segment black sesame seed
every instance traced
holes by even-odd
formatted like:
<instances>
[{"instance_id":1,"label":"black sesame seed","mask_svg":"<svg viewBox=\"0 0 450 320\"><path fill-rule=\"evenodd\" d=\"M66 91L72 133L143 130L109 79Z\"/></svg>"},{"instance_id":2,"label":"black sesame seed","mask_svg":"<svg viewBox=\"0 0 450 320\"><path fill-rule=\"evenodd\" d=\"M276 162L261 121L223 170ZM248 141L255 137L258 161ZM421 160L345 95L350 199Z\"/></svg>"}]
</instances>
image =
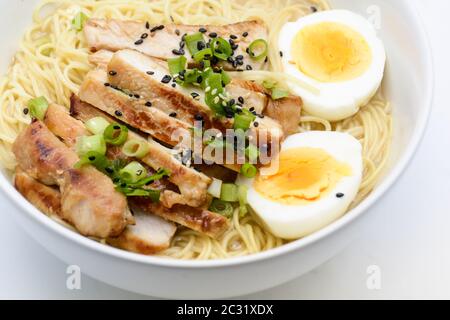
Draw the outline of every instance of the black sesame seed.
<instances>
[{"instance_id":1,"label":"black sesame seed","mask_svg":"<svg viewBox=\"0 0 450 320\"><path fill-rule=\"evenodd\" d=\"M182 35L181 34L180 30L176 29L175 32L176 35L178 36Z\"/></svg>"},{"instance_id":2,"label":"black sesame seed","mask_svg":"<svg viewBox=\"0 0 450 320\"><path fill-rule=\"evenodd\" d=\"M199 28L199 32L204 33L208 32L207 31L207 29L202 27L203 28Z\"/></svg>"},{"instance_id":3,"label":"black sesame seed","mask_svg":"<svg viewBox=\"0 0 450 320\"><path fill-rule=\"evenodd\" d=\"M195 118L196 121L204 121L204 117L200 114L196 114L194 118Z\"/></svg>"},{"instance_id":4,"label":"black sesame seed","mask_svg":"<svg viewBox=\"0 0 450 320\"><path fill-rule=\"evenodd\" d=\"M184 43L186 42L182 40L179 45L181 50L182 49L184 48L186 43Z\"/></svg>"},{"instance_id":5,"label":"black sesame seed","mask_svg":"<svg viewBox=\"0 0 450 320\"><path fill-rule=\"evenodd\" d=\"M338 198L343 198L345 195L342 193L337 193L336 196Z\"/></svg>"},{"instance_id":6,"label":"black sesame seed","mask_svg":"<svg viewBox=\"0 0 450 320\"><path fill-rule=\"evenodd\" d=\"M244 32L242 35L244 37L246 37L250 34L248 32Z\"/></svg>"},{"instance_id":7,"label":"black sesame seed","mask_svg":"<svg viewBox=\"0 0 450 320\"><path fill-rule=\"evenodd\" d=\"M88 158L90 162L91 161L92 162L96 160L96 157L94 156L92 156Z\"/></svg>"},{"instance_id":8,"label":"black sesame seed","mask_svg":"<svg viewBox=\"0 0 450 320\"><path fill-rule=\"evenodd\" d=\"M256 108L252 107L248 110L251 112L255 111L255 109Z\"/></svg>"},{"instance_id":9,"label":"black sesame seed","mask_svg":"<svg viewBox=\"0 0 450 320\"><path fill-rule=\"evenodd\" d=\"M161 82L167 84L172 80L172 77L170 75L166 75L162 78Z\"/></svg>"},{"instance_id":10,"label":"black sesame seed","mask_svg":"<svg viewBox=\"0 0 450 320\"><path fill-rule=\"evenodd\" d=\"M118 75L117 74L117 72L115 71L109 71L109 75L112 76Z\"/></svg>"},{"instance_id":11,"label":"black sesame seed","mask_svg":"<svg viewBox=\"0 0 450 320\"><path fill-rule=\"evenodd\" d=\"M152 71L150 71L145 72L149 75L153 75L156 73Z\"/></svg>"},{"instance_id":12,"label":"black sesame seed","mask_svg":"<svg viewBox=\"0 0 450 320\"><path fill-rule=\"evenodd\" d=\"M254 124L254 127L259 127L259 123L258 122L254 122L253 126Z\"/></svg>"},{"instance_id":13,"label":"black sesame seed","mask_svg":"<svg viewBox=\"0 0 450 320\"><path fill-rule=\"evenodd\" d=\"M283 54L284 55L282 51L279 52L281 58L282 56L283 58Z\"/></svg>"},{"instance_id":14,"label":"black sesame seed","mask_svg":"<svg viewBox=\"0 0 450 320\"><path fill-rule=\"evenodd\" d=\"M231 46L232 50L234 50L234 51L238 49L239 47L240 46L236 44Z\"/></svg>"},{"instance_id":15,"label":"black sesame seed","mask_svg":"<svg viewBox=\"0 0 450 320\"><path fill-rule=\"evenodd\" d=\"M229 39L229 44L231 45L235 45L235 43L233 39Z\"/></svg>"},{"instance_id":16,"label":"black sesame seed","mask_svg":"<svg viewBox=\"0 0 450 320\"><path fill-rule=\"evenodd\" d=\"M169 114L169 116L174 118L177 117L177 113L175 112L173 112Z\"/></svg>"},{"instance_id":17,"label":"black sesame seed","mask_svg":"<svg viewBox=\"0 0 450 320\"><path fill-rule=\"evenodd\" d=\"M266 118L265 117L264 115L260 114L257 115L257 116L262 119Z\"/></svg>"},{"instance_id":18,"label":"black sesame seed","mask_svg":"<svg viewBox=\"0 0 450 320\"><path fill-rule=\"evenodd\" d=\"M197 41L197 49L200 51L204 49L205 49L206 45L203 41L199 41L198 43Z\"/></svg>"},{"instance_id":19,"label":"black sesame seed","mask_svg":"<svg viewBox=\"0 0 450 320\"><path fill-rule=\"evenodd\" d=\"M123 113L121 111L117 110L116 109L115 114L117 117L122 117L123 115Z\"/></svg>"},{"instance_id":20,"label":"black sesame seed","mask_svg":"<svg viewBox=\"0 0 450 320\"><path fill-rule=\"evenodd\" d=\"M106 87L110 87L111 86L110 83L104 83L105 88Z\"/></svg>"},{"instance_id":21,"label":"black sesame seed","mask_svg":"<svg viewBox=\"0 0 450 320\"><path fill-rule=\"evenodd\" d=\"M231 37L230 38L234 40L238 39L239 38L235 35L233 34L229 36Z\"/></svg>"},{"instance_id":22,"label":"black sesame seed","mask_svg":"<svg viewBox=\"0 0 450 320\"><path fill-rule=\"evenodd\" d=\"M150 107L152 107L152 103L149 101L148 100L145 104L145 106Z\"/></svg>"},{"instance_id":23,"label":"black sesame seed","mask_svg":"<svg viewBox=\"0 0 450 320\"><path fill-rule=\"evenodd\" d=\"M246 50L247 55L248 54L250 54L250 49L248 47Z\"/></svg>"},{"instance_id":24,"label":"black sesame seed","mask_svg":"<svg viewBox=\"0 0 450 320\"><path fill-rule=\"evenodd\" d=\"M146 39L148 37L148 33L144 33L141 35L141 39Z\"/></svg>"},{"instance_id":25,"label":"black sesame seed","mask_svg":"<svg viewBox=\"0 0 450 320\"><path fill-rule=\"evenodd\" d=\"M159 25L161 26L157 26L151 29L150 32L153 32L151 33L161 30L162 30L166 27L163 25Z\"/></svg>"},{"instance_id":26,"label":"black sesame seed","mask_svg":"<svg viewBox=\"0 0 450 320\"><path fill-rule=\"evenodd\" d=\"M315 6L311 6L311 11L314 13L318 11L318 10Z\"/></svg>"},{"instance_id":27,"label":"black sesame seed","mask_svg":"<svg viewBox=\"0 0 450 320\"><path fill-rule=\"evenodd\" d=\"M140 39L138 40L133 44L138 45L144 44L143 43L143 39Z\"/></svg>"},{"instance_id":28,"label":"black sesame seed","mask_svg":"<svg viewBox=\"0 0 450 320\"><path fill-rule=\"evenodd\" d=\"M244 56L243 55L239 55L234 58L237 60L243 60L244 58Z\"/></svg>"},{"instance_id":29,"label":"black sesame seed","mask_svg":"<svg viewBox=\"0 0 450 320\"><path fill-rule=\"evenodd\" d=\"M173 83L172 86L174 88L176 88L176 83Z\"/></svg>"},{"instance_id":30,"label":"black sesame seed","mask_svg":"<svg viewBox=\"0 0 450 320\"><path fill-rule=\"evenodd\" d=\"M194 99L200 96L199 95L199 94L195 92L192 92L191 95Z\"/></svg>"},{"instance_id":31,"label":"black sesame seed","mask_svg":"<svg viewBox=\"0 0 450 320\"><path fill-rule=\"evenodd\" d=\"M251 65L247 65L246 68L248 71L252 70L253 69Z\"/></svg>"},{"instance_id":32,"label":"black sesame seed","mask_svg":"<svg viewBox=\"0 0 450 320\"><path fill-rule=\"evenodd\" d=\"M217 38L218 34L215 32L213 32L209 34L209 37L212 38Z\"/></svg>"},{"instance_id":33,"label":"black sesame seed","mask_svg":"<svg viewBox=\"0 0 450 320\"><path fill-rule=\"evenodd\" d=\"M182 49L173 49L172 52L174 55L180 55L180 56L185 54L185 51Z\"/></svg>"},{"instance_id":34,"label":"black sesame seed","mask_svg":"<svg viewBox=\"0 0 450 320\"><path fill-rule=\"evenodd\" d=\"M116 125L114 126L113 127L114 130L119 130L120 128L120 126Z\"/></svg>"},{"instance_id":35,"label":"black sesame seed","mask_svg":"<svg viewBox=\"0 0 450 320\"><path fill-rule=\"evenodd\" d=\"M140 95L136 94L135 93L134 98L139 99L140 99Z\"/></svg>"},{"instance_id":36,"label":"black sesame seed","mask_svg":"<svg viewBox=\"0 0 450 320\"><path fill-rule=\"evenodd\" d=\"M28 108L24 108L23 111L23 112L26 116L29 112L29 109Z\"/></svg>"},{"instance_id":37,"label":"black sesame seed","mask_svg":"<svg viewBox=\"0 0 450 320\"><path fill-rule=\"evenodd\" d=\"M146 22L146 26L145 24L146 28L146 29L150 29L150 25L149 22Z\"/></svg>"},{"instance_id":38,"label":"black sesame seed","mask_svg":"<svg viewBox=\"0 0 450 320\"><path fill-rule=\"evenodd\" d=\"M113 174L114 172L114 170L112 168L108 167L106 167L105 170L108 174Z\"/></svg>"},{"instance_id":39,"label":"black sesame seed","mask_svg":"<svg viewBox=\"0 0 450 320\"><path fill-rule=\"evenodd\" d=\"M226 118L230 119L234 118L234 114L232 113L227 113L226 116Z\"/></svg>"},{"instance_id":40,"label":"black sesame seed","mask_svg":"<svg viewBox=\"0 0 450 320\"><path fill-rule=\"evenodd\" d=\"M197 83L200 84L203 82L203 77L201 76L200 75L197 79Z\"/></svg>"},{"instance_id":41,"label":"black sesame seed","mask_svg":"<svg viewBox=\"0 0 450 320\"><path fill-rule=\"evenodd\" d=\"M242 60L236 60L237 65L239 66L243 66L244 65L244 61Z\"/></svg>"},{"instance_id":42,"label":"black sesame seed","mask_svg":"<svg viewBox=\"0 0 450 320\"><path fill-rule=\"evenodd\" d=\"M134 95L130 93L129 96L130 97L132 98Z\"/></svg>"},{"instance_id":43,"label":"black sesame seed","mask_svg":"<svg viewBox=\"0 0 450 320\"><path fill-rule=\"evenodd\" d=\"M245 101L243 97L242 96L238 97L238 99L239 103L244 104Z\"/></svg>"}]
</instances>

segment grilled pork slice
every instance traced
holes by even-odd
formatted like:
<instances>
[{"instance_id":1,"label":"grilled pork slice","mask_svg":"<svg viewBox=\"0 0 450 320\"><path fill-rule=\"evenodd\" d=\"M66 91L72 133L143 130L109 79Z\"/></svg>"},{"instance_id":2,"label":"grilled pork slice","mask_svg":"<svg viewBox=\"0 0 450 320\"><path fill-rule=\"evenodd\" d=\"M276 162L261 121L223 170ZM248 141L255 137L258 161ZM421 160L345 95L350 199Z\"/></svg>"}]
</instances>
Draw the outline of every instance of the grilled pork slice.
<instances>
[{"instance_id":1,"label":"grilled pork slice","mask_svg":"<svg viewBox=\"0 0 450 320\"><path fill-rule=\"evenodd\" d=\"M177 205L169 209L151 202L151 200L144 198L135 198L130 200L130 205L133 210L140 210L157 215L167 220L175 222L188 228L207 235L212 238L216 238L222 235L229 227L228 219L221 215L202 208L194 208L181 205Z\"/></svg>"},{"instance_id":2,"label":"grilled pork slice","mask_svg":"<svg viewBox=\"0 0 450 320\"><path fill-rule=\"evenodd\" d=\"M19 167L17 166L14 181L16 189L32 204L38 209L45 214L50 217L55 216L61 216L61 196L60 191L52 187L45 185L32 178Z\"/></svg>"},{"instance_id":3,"label":"grilled pork slice","mask_svg":"<svg viewBox=\"0 0 450 320\"><path fill-rule=\"evenodd\" d=\"M181 195L168 190L163 193L163 204L170 207L176 204L184 204L195 207L200 206L205 204L207 200L207 190L211 182L209 177L193 169L186 166L172 155L172 151L151 139L147 139L131 131L129 133L129 139L133 139L146 141L149 147L149 155L140 160L155 170L162 168L168 169L171 173L169 181L176 185L180 191ZM80 121L85 122L95 117L103 117L111 123L114 119L91 105L81 101L75 94L71 99L71 115Z\"/></svg>"},{"instance_id":4,"label":"grilled pork slice","mask_svg":"<svg viewBox=\"0 0 450 320\"><path fill-rule=\"evenodd\" d=\"M176 231L175 224L168 222L161 218L153 215L136 211L134 217L136 222L135 226L128 226L125 230L119 237L107 239L107 243L113 246L123 249L143 254L153 254L166 249L170 246L170 242ZM17 190L32 204L45 214L51 217L61 217L61 195L59 190L45 185L32 178L18 167L15 176L15 185Z\"/></svg>"},{"instance_id":5,"label":"grilled pork slice","mask_svg":"<svg viewBox=\"0 0 450 320\"><path fill-rule=\"evenodd\" d=\"M183 35L197 33L203 27L206 31L204 39L208 41L214 33L228 41L231 40L235 46L234 57L243 56L242 64L235 64L227 62L223 63L224 68L228 70L235 70L240 69L244 70L249 66L255 70L263 69L266 65L266 60L260 60L258 61L251 58L247 50L250 45L254 40L261 39L268 40L268 32L266 27L261 21L248 21L222 26L200 26L168 24L164 26L149 25L144 22L115 20L91 19L86 22L84 28L84 32L88 45L93 52L103 49L114 51L118 51L124 49L133 49L141 52L149 56L164 60L184 54L192 66L196 64L187 48L180 48L180 43L182 46ZM230 39L235 36L238 39Z\"/></svg>"},{"instance_id":6,"label":"grilled pork slice","mask_svg":"<svg viewBox=\"0 0 450 320\"><path fill-rule=\"evenodd\" d=\"M291 96L277 100L270 100L264 113L266 115L278 121L281 125L285 134L290 135L298 133L300 123L301 119L302 99L297 96L289 95Z\"/></svg>"},{"instance_id":7,"label":"grilled pork slice","mask_svg":"<svg viewBox=\"0 0 450 320\"><path fill-rule=\"evenodd\" d=\"M136 222L135 226L128 226L126 230L118 237L114 238L109 238L106 240L109 245L128 251L149 255L155 254L168 248L177 229L174 223L169 222L157 216L138 210L133 211Z\"/></svg>"},{"instance_id":8,"label":"grilled pork slice","mask_svg":"<svg viewBox=\"0 0 450 320\"><path fill-rule=\"evenodd\" d=\"M72 224L82 235L104 238L121 234L127 225L134 222L124 196L116 191L112 182L109 178L90 166L80 169L74 169L74 165L79 161L78 156L49 131L47 127L40 121L35 121L20 134L13 145L13 151L20 168L29 175L47 185L59 185L61 192L62 204L61 217Z\"/></svg>"},{"instance_id":9,"label":"grilled pork slice","mask_svg":"<svg viewBox=\"0 0 450 320\"><path fill-rule=\"evenodd\" d=\"M88 58L89 62L97 67L102 69L106 69L108 64L112 57L114 53L114 52L107 50L100 50L96 52L91 54L90 54Z\"/></svg>"},{"instance_id":10,"label":"grilled pork slice","mask_svg":"<svg viewBox=\"0 0 450 320\"><path fill-rule=\"evenodd\" d=\"M136 51L130 50L122 50L116 52L108 65L109 81L112 85L131 92L138 95L151 103L154 107L162 110L169 114L172 112L180 113L183 120L193 124L196 115L201 115L204 120L205 129L214 128L222 130L233 127L233 119L221 118L215 117L212 111L204 102L204 92L194 87L188 88L184 88L180 86L173 87L170 83L162 83L162 79L169 74L167 65L153 58L144 55ZM283 133L279 124L272 119L266 117L256 119L254 123L259 123L252 128L258 135L263 132L267 134L269 142L281 142L283 138ZM260 100L252 102L261 104L258 109L264 110L263 105L264 101L260 95ZM245 90L258 86L254 84L242 89ZM250 108L249 104L245 105ZM151 70L151 74L147 73Z\"/></svg>"},{"instance_id":11,"label":"grilled pork slice","mask_svg":"<svg viewBox=\"0 0 450 320\"><path fill-rule=\"evenodd\" d=\"M51 132L62 139L67 146L71 147L75 145L78 137L86 135L91 135L82 123L70 116L68 110L62 106L55 104L50 104L48 108L45 116L43 122Z\"/></svg>"},{"instance_id":12,"label":"grilled pork slice","mask_svg":"<svg viewBox=\"0 0 450 320\"><path fill-rule=\"evenodd\" d=\"M186 132L190 132L192 126L173 117L158 109L146 106L146 101L141 99L135 94L127 94L120 90L109 86L107 74L104 70L94 70L87 75L80 89L79 96L81 100L86 102L122 121L149 134L159 140L170 145L178 145L179 133Z\"/></svg>"}]
</instances>

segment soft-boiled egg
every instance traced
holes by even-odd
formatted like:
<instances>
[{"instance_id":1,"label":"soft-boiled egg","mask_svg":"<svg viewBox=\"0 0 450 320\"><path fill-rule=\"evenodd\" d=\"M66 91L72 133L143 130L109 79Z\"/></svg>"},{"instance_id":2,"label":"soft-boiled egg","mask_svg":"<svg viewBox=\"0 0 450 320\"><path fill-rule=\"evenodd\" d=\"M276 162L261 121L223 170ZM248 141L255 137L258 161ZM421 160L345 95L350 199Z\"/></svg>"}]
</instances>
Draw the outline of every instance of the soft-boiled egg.
<instances>
[{"instance_id":1,"label":"soft-boiled egg","mask_svg":"<svg viewBox=\"0 0 450 320\"><path fill-rule=\"evenodd\" d=\"M352 12L344 10L331 10L313 14L284 25L280 33L279 42L279 48L283 52L282 59L284 71L290 75L316 88L317 91L306 89L294 83L290 84L292 91L303 98L305 111L312 115L332 121L338 121L349 117L358 112L360 107L368 103L380 87L383 78L386 59L385 49L383 43L377 36L375 28L370 22L363 17Z\"/></svg>"},{"instance_id":2,"label":"soft-boiled egg","mask_svg":"<svg viewBox=\"0 0 450 320\"><path fill-rule=\"evenodd\" d=\"M359 141L352 136L344 133L314 131L290 136L283 144L278 159L278 169L266 175L261 174L252 180L239 176L237 184L248 186L247 200L249 205L261 220L274 235L286 239L297 239L308 235L326 226L345 214L358 192L361 184L363 168L362 147Z\"/></svg>"}]
</instances>

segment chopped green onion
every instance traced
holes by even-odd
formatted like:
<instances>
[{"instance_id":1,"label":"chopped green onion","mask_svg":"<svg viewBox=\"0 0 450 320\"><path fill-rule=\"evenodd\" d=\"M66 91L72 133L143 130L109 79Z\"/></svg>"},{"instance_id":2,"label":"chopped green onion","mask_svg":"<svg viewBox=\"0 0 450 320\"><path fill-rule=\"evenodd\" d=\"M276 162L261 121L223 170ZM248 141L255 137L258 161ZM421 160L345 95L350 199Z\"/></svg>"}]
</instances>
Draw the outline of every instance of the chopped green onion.
<instances>
[{"instance_id":1,"label":"chopped green onion","mask_svg":"<svg viewBox=\"0 0 450 320\"><path fill-rule=\"evenodd\" d=\"M218 58L226 61L233 53L232 47L228 41L222 38L215 38L211 43L211 47L213 55Z\"/></svg>"},{"instance_id":2,"label":"chopped green onion","mask_svg":"<svg viewBox=\"0 0 450 320\"><path fill-rule=\"evenodd\" d=\"M122 152L128 157L143 158L149 153L149 149L150 149L147 142L143 140L132 139L132 140L127 141L122 148Z\"/></svg>"},{"instance_id":3,"label":"chopped green onion","mask_svg":"<svg viewBox=\"0 0 450 320\"><path fill-rule=\"evenodd\" d=\"M221 71L222 79L222 84L223 82L224 86L226 86L231 83L231 79L232 80L229 74L223 70Z\"/></svg>"},{"instance_id":4,"label":"chopped green onion","mask_svg":"<svg viewBox=\"0 0 450 320\"><path fill-rule=\"evenodd\" d=\"M79 12L72 21L72 26L76 31L80 31L83 30L85 23L89 18L87 15L82 12Z\"/></svg>"},{"instance_id":5,"label":"chopped green onion","mask_svg":"<svg viewBox=\"0 0 450 320\"><path fill-rule=\"evenodd\" d=\"M30 111L31 116L36 119L43 121L45 117L49 104L45 97L39 97L29 101L27 105Z\"/></svg>"},{"instance_id":6,"label":"chopped green onion","mask_svg":"<svg viewBox=\"0 0 450 320\"><path fill-rule=\"evenodd\" d=\"M172 76L180 74L182 71L186 70L187 58L184 56L180 56L180 57L169 59L168 58L168 63L169 71Z\"/></svg>"},{"instance_id":7,"label":"chopped green onion","mask_svg":"<svg viewBox=\"0 0 450 320\"><path fill-rule=\"evenodd\" d=\"M102 117L96 117L89 120L85 123L86 128L93 134L98 135L103 135L103 134L105 130L110 124L107 120Z\"/></svg>"},{"instance_id":8,"label":"chopped green onion","mask_svg":"<svg viewBox=\"0 0 450 320\"><path fill-rule=\"evenodd\" d=\"M260 155L260 151L259 151L258 147L252 144L251 144L246 148L245 153L250 162L254 162L257 161Z\"/></svg>"},{"instance_id":9,"label":"chopped green onion","mask_svg":"<svg viewBox=\"0 0 450 320\"><path fill-rule=\"evenodd\" d=\"M198 47L198 43L204 41L203 34L199 32L190 35L186 35L184 38L186 45L192 56L194 55L199 51Z\"/></svg>"},{"instance_id":10,"label":"chopped green onion","mask_svg":"<svg viewBox=\"0 0 450 320\"><path fill-rule=\"evenodd\" d=\"M247 178L254 178L256 175L258 170L257 170L256 166L255 166L251 164L247 163L243 165L242 164L241 170L241 174L245 176Z\"/></svg>"},{"instance_id":11,"label":"chopped green onion","mask_svg":"<svg viewBox=\"0 0 450 320\"><path fill-rule=\"evenodd\" d=\"M251 43L248 49L249 49L249 53L251 58L257 61L264 59L267 57L269 47L267 41L263 39L257 39Z\"/></svg>"},{"instance_id":12,"label":"chopped green onion","mask_svg":"<svg viewBox=\"0 0 450 320\"><path fill-rule=\"evenodd\" d=\"M213 178L213 180L211 184L208 189L208 193L215 198L220 198L222 185L223 184L222 180L217 179Z\"/></svg>"},{"instance_id":13,"label":"chopped green onion","mask_svg":"<svg viewBox=\"0 0 450 320\"><path fill-rule=\"evenodd\" d=\"M136 183L143 179L147 176L147 171L139 162L135 161L134 161L130 163L119 172L121 179L126 183Z\"/></svg>"},{"instance_id":14,"label":"chopped green onion","mask_svg":"<svg viewBox=\"0 0 450 320\"><path fill-rule=\"evenodd\" d=\"M206 59L209 58L213 55L212 49L210 48L206 48L200 51L199 51L193 55L193 57L196 62L200 62L204 60L208 60Z\"/></svg>"},{"instance_id":15,"label":"chopped green onion","mask_svg":"<svg viewBox=\"0 0 450 320\"><path fill-rule=\"evenodd\" d=\"M112 145L117 146L124 144L128 137L128 128L125 126L121 125L117 123L112 123L105 129L104 134L104 138L106 142L107 143Z\"/></svg>"},{"instance_id":16,"label":"chopped green onion","mask_svg":"<svg viewBox=\"0 0 450 320\"><path fill-rule=\"evenodd\" d=\"M215 73L210 73L205 79L205 88L209 88L208 92L206 93L205 102L215 113L220 114L224 114L223 109L222 100L219 96L219 94L223 94L224 90L222 84L222 78L221 74Z\"/></svg>"},{"instance_id":17,"label":"chopped green onion","mask_svg":"<svg viewBox=\"0 0 450 320\"><path fill-rule=\"evenodd\" d=\"M74 167L77 169L79 169L86 165L92 165L98 169L102 171L107 167L108 163L108 161L105 155L94 151L90 151L85 154L85 155L81 157L80 161L76 163Z\"/></svg>"},{"instance_id":18,"label":"chopped green onion","mask_svg":"<svg viewBox=\"0 0 450 320\"><path fill-rule=\"evenodd\" d=\"M279 88L276 87L272 89L272 93L271 96L273 100L276 100L288 97L289 95L289 91Z\"/></svg>"},{"instance_id":19,"label":"chopped green onion","mask_svg":"<svg viewBox=\"0 0 450 320\"><path fill-rule=\"evenodd\" d=\"M92 136L82 136L77 139L77 142L75 147L76 149L77 154L81 157L82 157L90 152L95 152L104 155L106 154L107 148L105 142L105 141L102 135L94 135Z\"/></svg>"},{"instance_id":20,"label":"chopped green onion","mask_svg":"<svg viewBox=\"0 0 450 320\"><path fill-rule=\"evenodd\" d=\"M211 204L209 208L210 211L220 214L228 218L231 218L233 214L234 209L233 207L230 203L222 201L218 199L214 199Z\"/></svg>"},{"instance_id":21,"label":"chopped green onion","mask_svg":"<svg viewBox=\"0 0 450 320\"><path fill-rule=\"evenodd\" d=\"M247 205L247 201L248 187L244 185L240 185L239 187L238 185L238 191L239 209L240 217L243 218L248 212Z\"/></svg>"},{"instance_id":22,"label":"chopped green onion","mask_svg":"<svg viewBox=\"0 0 450 320\"><path fill-rule=\"evenodd\" d=\"M230 202L237 202L238 200L238 189L237 185L233 184L222 184L221 193L220 199L223 201Z\"/></svg>"},{"instance_id":23,"label":"chopped green onion","mask_svg":"<svg viewBox=\"0 0 450 320\"><path fill-rule=\"evenodd\" d=\"M118 186L117 185L116 190L122 193L126 196L129 197L146 197L151 198L152 202L157 203L160 201L160 197L161 193L159 190L145 189L135 189L127 187Z\"/></svg>"},{"instance_id":24,"label":"chopped green onion","mask_svg":"<svg viewBox=\"0 0 450 320\"><path fill-rule=\"evenodd\" d=\"M264 80L262 84L265 87L263 88L269 89L273 89L277 84L277 82L272 80Z\"/></svg>"},{"instance_id":25,"label":"chopped green onion","mask_svg":"<svg viewBox=\"0 0 450 320\"><path fill-rule=\"evenodd\" d=\"M249 112L245 110L243 110L243 112L239 114L236 114L235 118L234 119L234 130L239 130L247 131L250 127L251 123L255 120L256 116Z\"/></svg>"}]
</instances>

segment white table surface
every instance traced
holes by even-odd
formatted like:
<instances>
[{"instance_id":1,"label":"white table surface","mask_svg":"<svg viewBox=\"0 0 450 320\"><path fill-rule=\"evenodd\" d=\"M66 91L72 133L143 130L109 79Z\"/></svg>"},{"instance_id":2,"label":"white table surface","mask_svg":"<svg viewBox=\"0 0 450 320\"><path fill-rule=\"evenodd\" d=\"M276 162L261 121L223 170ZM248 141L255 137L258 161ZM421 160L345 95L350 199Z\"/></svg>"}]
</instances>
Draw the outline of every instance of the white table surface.
<instances>
[{"instance_id":1,"label":"white table surface","mask_svg":"<svg viewBox=\"0 0 450 320\"><path fill-rule=\"evenodd\" d=\"M450 91L450 48L448 34L450 27L450 0L417 0L433 46L436 66L436 89L434 109L426 136L415 159L406 173L372 214L377 216L376 221L365 229L362 236L343 252L316 270L287 284L244 298L263 299L288 299L407 298L450 298L450 103L447 95ZM50 254L42 247L33 241L6 213L11 209L0 196L1 227L0 232L0 298L27 299L140 299L145 297L117 289L84 276L82 278L82 289L78 291L66 290L66 265ZM371 265L378 265L381 271L381 290L367 290L367 267Z\"/></svg>"}]
</instances>

